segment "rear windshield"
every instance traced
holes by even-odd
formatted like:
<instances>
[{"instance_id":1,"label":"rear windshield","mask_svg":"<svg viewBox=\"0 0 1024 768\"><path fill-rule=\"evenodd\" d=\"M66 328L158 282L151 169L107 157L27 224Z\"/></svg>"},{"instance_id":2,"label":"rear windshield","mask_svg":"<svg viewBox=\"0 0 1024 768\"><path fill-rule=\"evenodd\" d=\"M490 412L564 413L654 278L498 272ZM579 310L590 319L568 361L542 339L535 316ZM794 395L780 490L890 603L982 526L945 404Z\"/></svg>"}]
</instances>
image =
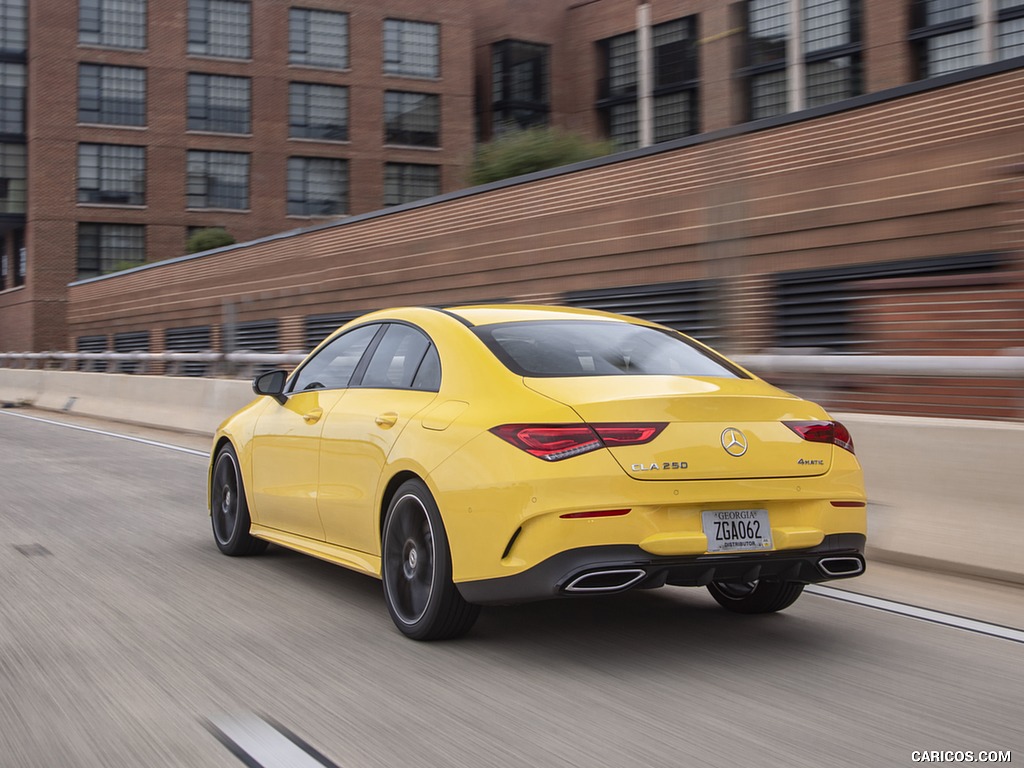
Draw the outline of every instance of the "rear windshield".
<instances>
[{"instance_id":1,"label":"rear windshield","mask_svg":"<svg viewBox=\"0 0 1024 768\"><path fill-rule=\"evenodd\" d=\"M499 359L512 371L523 376L546 377L603 376L612 375L672 375L741 378L745 375L725 360L696 347L682 336L669 331L621 322L574 320L545 320L488 325L473 329Z\"/></svg>"}]
</instances>

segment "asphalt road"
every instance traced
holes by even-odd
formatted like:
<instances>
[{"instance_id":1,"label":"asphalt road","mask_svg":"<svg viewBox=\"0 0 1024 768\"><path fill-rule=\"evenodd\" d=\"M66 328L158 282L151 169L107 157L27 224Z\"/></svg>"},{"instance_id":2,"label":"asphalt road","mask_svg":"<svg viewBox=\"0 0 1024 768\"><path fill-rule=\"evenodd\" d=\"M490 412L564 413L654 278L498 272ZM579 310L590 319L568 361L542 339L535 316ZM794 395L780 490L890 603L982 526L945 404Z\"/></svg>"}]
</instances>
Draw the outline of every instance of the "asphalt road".
<instances>
[{"instance_id":1,"label":"asphalt road","mask_svg":"<svg viewBox=\"0 0 1024 768\"><path fill-rule=\"evenodd\" d=\"M1024 762L1024 644L907 618L810 594L782 614L745 618L722 612L703 590L667 589L616 597L485 609L472 634L458 642L422 644L403 639L391 625L376 580L275 548L260 558L224 558L213 544L204 502L206 460L201 456L5 415L0 415L0 767L239 766L244 763L217 738L211 720L225 733L269 721L321 754L321 762L264 759L265 768L326 763L348 768L415 766L488 767L910 766L914 750L1010 750L1015 762Z\"/></svg>"}]
</instances>

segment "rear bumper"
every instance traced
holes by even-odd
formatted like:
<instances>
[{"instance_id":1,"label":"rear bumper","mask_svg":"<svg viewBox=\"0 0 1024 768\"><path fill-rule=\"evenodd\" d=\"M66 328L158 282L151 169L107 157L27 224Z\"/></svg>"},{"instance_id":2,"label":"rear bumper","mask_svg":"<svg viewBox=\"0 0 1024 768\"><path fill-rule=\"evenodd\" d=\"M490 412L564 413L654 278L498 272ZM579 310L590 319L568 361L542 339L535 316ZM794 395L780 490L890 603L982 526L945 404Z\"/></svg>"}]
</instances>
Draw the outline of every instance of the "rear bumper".
<instances>
[{"instance_id":1,"label":"rear bumper","mask_svg":"<svg viewBox=\"0 0 1024 768\"><path fill-rule=\"evenodd\" d=\"M752 581L760 579L815 583L859 575L864 569L863 554L866 538L862 533L828 534L820 545L810 549L681 557L655 557L636 546L618 545L587 547L561 552L520 573L506 577L460 582L456 585L466 601L481 604L513 603L590 594L606 594L641 588L655 588L665 585L702 586L714 581Z\"/></svg>"}]
</instances>

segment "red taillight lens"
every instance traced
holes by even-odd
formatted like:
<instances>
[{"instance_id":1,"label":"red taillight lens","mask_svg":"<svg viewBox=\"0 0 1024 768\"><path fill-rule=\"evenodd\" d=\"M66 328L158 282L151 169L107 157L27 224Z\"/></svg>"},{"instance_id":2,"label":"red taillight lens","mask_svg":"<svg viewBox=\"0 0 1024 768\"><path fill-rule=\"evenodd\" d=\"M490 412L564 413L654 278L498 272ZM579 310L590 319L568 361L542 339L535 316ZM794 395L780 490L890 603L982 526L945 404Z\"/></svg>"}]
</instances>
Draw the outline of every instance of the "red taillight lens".
<instances>
[{"instance_id":1,"label":"red taillight lens","mask_svg":"<svg viewBox=\"0 0 1024 768\"><path fill-rule=\"evenodd\" d=\"M620 509L616 510L605 510L580 512L560 514L560 518L565 519L588 519L623 516L628 514L631 510L629 509Z\"/></svg>"},{"instance_id":2,"label":"red taillight lens","mask_svg":"<svg viewBox=\"0 0 1024 768\"><path fill-rule=\"evenodd\" d=\"M795 422L788 421L783 423L806 441L824 443L832 443L854 454L854 447L852 437L846 427L839 422L831 421L817 421Z\"/></svg>"},{"instance_id":3,"label":"red taillight lens","mask_svg":"<svg viewBox=\"0 0 1024 768\"><path fill-rule=\"evenodd\" d=\"M494 427L490 431L511 444L539 458L549 461L558 461L605 447L614 447L643 444L652 440L665 428L665 424L616 424L584 424L540 425L510 424Z\"/></svg>"}]
</instances>

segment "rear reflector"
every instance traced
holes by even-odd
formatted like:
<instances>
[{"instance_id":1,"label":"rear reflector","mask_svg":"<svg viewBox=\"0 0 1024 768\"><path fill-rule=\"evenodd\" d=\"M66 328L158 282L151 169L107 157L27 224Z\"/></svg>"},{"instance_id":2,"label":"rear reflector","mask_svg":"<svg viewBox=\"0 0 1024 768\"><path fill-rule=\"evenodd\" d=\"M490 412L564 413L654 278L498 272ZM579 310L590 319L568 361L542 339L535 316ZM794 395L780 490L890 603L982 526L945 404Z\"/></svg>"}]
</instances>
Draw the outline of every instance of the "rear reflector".
<instances>
[{"instance_id":1,"label":"rear reflector","mask_svg":"<svg viewBox=\"0 0 1024 768\"><path fill-rule=\"evenodd\" d=\"M558 461L602 448L644 444L654 439L667 425L663 423L605 423L592 425L584 424L548 424L544 425L510 424L493 427L490 432L532 455L547 461Z\"/></svg>"},{"instance_id":2,"label":"rear reflector","mask_svg":"<svg viewBox=\"0 0 1024 768\"><path fill-rule=\"evenodd\" d=\"M609 510L567 513L560 515L560 518L567 519L576 519L597 518L622 516L627 514L632 510L628 509L622 509L618 510Z\"/></svg>"},{"instance_id":3,"label":"rear reflector","mask_svg":"<svg viewBox=\"0 0 1024 768\"><path fill-rule=\"evenodd\" d=\"M806 441L821 443L832 443L854 454L854 447L852 437L846 427L837 421L785 421L784 424Z\"/></svg>"},{"instance_id":4,"label":"rear reflector","mask_svg":"<svg viewBox=\"0 0 1024 768\"><path fill-rule=\"evenodd\" d=\"M831 501L831 506L839 508L865 508L867 503L858 501Z\"/></svg>"}]
</instances>

